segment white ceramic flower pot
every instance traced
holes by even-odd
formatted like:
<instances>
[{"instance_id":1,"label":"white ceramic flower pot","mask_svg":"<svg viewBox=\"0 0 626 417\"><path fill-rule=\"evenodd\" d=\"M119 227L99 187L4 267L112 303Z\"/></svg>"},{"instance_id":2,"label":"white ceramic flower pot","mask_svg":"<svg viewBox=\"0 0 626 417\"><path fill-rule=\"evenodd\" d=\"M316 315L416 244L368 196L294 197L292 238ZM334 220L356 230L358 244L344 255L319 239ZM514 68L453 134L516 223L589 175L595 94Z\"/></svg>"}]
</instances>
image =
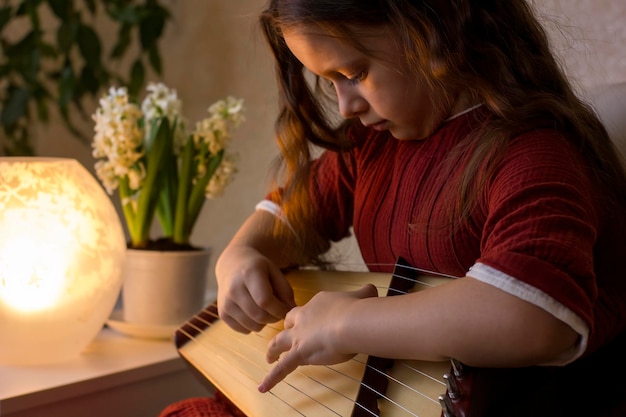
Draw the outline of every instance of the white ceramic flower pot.
<instances>
[{"instance_id":1,"label":"white ceramic flower pot","mask_svg":"<svg viewBox=\"0 0 626 417\"><path fill-rule=\"evenodd\" d=\"M191 251L159 251L128 249L123 272L123 284L122 297L124 322L143 325L174 325L181 324L197 313L204 307L208 266L211 253L210 249Z\"/></svg>"}]
</instances>

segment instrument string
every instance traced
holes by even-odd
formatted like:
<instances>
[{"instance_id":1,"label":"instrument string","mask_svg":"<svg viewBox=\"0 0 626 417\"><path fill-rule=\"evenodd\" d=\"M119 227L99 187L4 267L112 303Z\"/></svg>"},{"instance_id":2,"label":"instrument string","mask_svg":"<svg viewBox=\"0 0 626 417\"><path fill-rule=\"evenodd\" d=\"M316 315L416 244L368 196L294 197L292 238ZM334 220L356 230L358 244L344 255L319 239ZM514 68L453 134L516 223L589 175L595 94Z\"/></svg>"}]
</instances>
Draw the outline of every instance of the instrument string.
<instances>
[{"instance_id":1,"label":"instrument string","mask_svg":"<svg viewBox=\"0 0 626 417\"><path fill-rule=\"evenodd\" d=\"M364 365L364 369L370 369L383 376L390 382L397 384L434 403L438 404L437 400L390 375L386 372L371 366L356 357L350 360ZM419 417L405 407L389 397L359 380L331 366L325 365L323 367L328 369L365 387L390 404L402 410L412 416ZM358 402L306 373L296 370L298 374L302 375L323 387L343 397L362 409L375 416L377 415ZM213 323L200 316L196 315L186 323L200 333L205 332L207 327L212 327ZM419 279L403 276L394 272L391 276L397 278L408 281L413 285L417 284L426 287L433 287L437 285ZM286 384L336 415L340 415L337 411L330 408L325 404L314 398L285 379ZM440 380L404 362L399 362L413 372L445 386ZM408 270L413 270L423 274L437 275L448 278L458 278L453 276L407 266L402 266ZM398 290L388 286L376 286L379 291L394 292L398 294L406 294L410 292ZM263 372L268 372L249 358L235 351L237 355ZM270 390L269 393L301 415L304 415L285 400ZM319 291L294 286L294 290L304 293L315 293ZM278 333L284 329L279 326L269 324L264 327ZM359 283L345 282L339 282L345 287L360 287ZM207 308L202 311L217 320L219 316ZM197 341L196 337L183 330L184 325L180 330L187 338ZM267 342L271 339L260 332L252 333ZM201 328L191 322L195 319L201 321L206 327ZM227 346L212 339L211 343L217 343L222 347L232 351L232 346ZM256 383L255 378L248 373L242 371L246 378ZM256 346L250 346L263 356L264 352ZM219 359L228 366L232 365L223 357ZM398 266L394 264L373 264L379 266ZM239 340L240 343L246 344L245 340ZM338 284L335 280L334 284Z\"/></svg>"},{"instance_id":2,"label":"instrument string","mask_svg":"<svg viewBox=\"0 0 626 417\"><path fill-rule=\"evenodd\" d=\"M295 372L333 392L354 404L358 404L354 400L343 393L331 387L319 380L297 369ZM266 370L248 357L217 340L212 339L211 343L220 346L233 352L239 357L261 371L266 373ZM283 381L289 386L336 415L341 417L340 413L305 392L288 381ZM202 334L207 328L202 329L192 322L193 319L203 322L208 328L214 324L200 315L196 315L186 323ZM336 369L331 366L324 366L328 369L359 384L361 381ZM188 332L183 327L180 331L187 337L202 345L202 342ZM304 415L282 398L270 390L272 395L291 408L296 410L299 414ZM245 377L256 384L257 380L249 373L241 371ZM217 355L222 362L229 367L230 364L223 355ZM247 345L262 355L264 352L254 345ZM266 341L270 340L259 333L260 332L252 333ZM203 312L215 318L218 318L215 313L208 311ZM245 344L244 341L238 340L238 342ZM279 327L273 329L280 331ZM382 395L377 391L376 394Z\"/></svg>"},{"instance_id":3,"label":"instrument string","mask_svg":"<svg viewBox=\"0 0 626 417\"><path fill-rule=\"evenodd\" d=\"M377 395L409 413L414 416L408 409L385 395L379 391L357 379L328 365L322 365L327 369L333 371L339 375L365 387ZM356 357L351 360L363 365L368 368L400 384L410 390L432 401L434 401L426 395L379 370ZM319 380L297 369L296 372L329 390L341 396L356 405L362 406L360 404L339 391ZM323 406L336 415L341 415L293 385L286 381L284 381L294 389ZM237 351L234 353L264 372L265 370L254 362ZM201 321L208 327L214 324L200 316L194 316L197 320ZM263 339L263 341L269 341L270 339L264 336L259 331L251 334ZM262 355L265 353L253 345L247 345ZM209 311L204 312L217 319L218 315ZM266 326L278 332L282 330L282 328ZM194 324L188 323L201 333L203 331ZM251 375L245 374L250 380L255 381ZM193 338L189 333L185 332L186 337ZM414 370L419 373L425 375L422 371ZM221 343L220 346L225 346Z\"/></svg>"},{"instance_id":4,"label":"instrument string","mask_svg":"<svg viewBox=\"0 0 626 417\"><path fill-rule=\"evenodd\" d=\"M371 366L355 357L350 360L360 363L380 375L386 378L390 381L400 385L418 395L434 403L439 403L437 401L427 395L379 369ZM402 366L406 367L415 373L423 376L445 387L445 384L439 380L416 368L409 365L408 363L400 362ZM393 274L394 277L409 281L414 285L422 285L428 287L434 287L434 285L419 279L415 279L397 274ZM400 295L410 293L410 291L404 291L396 289L392 287L384 286L375 286L380 291L385 291L389 292L393 291ZM356 288L361 285L350 282L344 282L334 282L346 287L352 287ZM396 403L386 396L376 392L376 394L401 408L405 408L401 405ZM317 291L306 288L294 287L294 289L303 292L314 293ZM278 332L282 330L282 329L275 327L271 327Z\"/></svg>"},{"instance_id":5,"label":"instrument string","mask_svg":"<svg viewBox=\"0 0 626 417\"><path fill-rule=\"evenodd\" d=\"M439 403L433 399L426 394L418 390L404 382L390 375L385 372L362 361L357 358L351 359L364 365L369 369L385 377L390 381L395 383L424 398L432 402ZM412 372L427 378L445 387L444 383L428 374L404 362L400 362L401 365L407 368Z\"/></svg>"},{"instance_id":6,"label":"instrument string","mask_svg":"<svg viewBox=\"0 0 626 417\"><path fill-rule=\"evenodd\" d=\"M350 267L345 271L354 272L361 267L373 268L371 267L380 268L384 268L395 269L396 267L400 267L406 270L416 272L422 275L428 275L447 278L451 278L455 279L461 277L454 275L448 274L423 268L414 267L406 264L399 265L398 263L340 263L335 265L342 267L336 269L340 271L345 269L343 267ZM399 278L414 280L411 278L398 275ZM368 269L361 272L370 272ZM390 271L388 272L392 274L396 272Z\"/></svg>"},{"instance_id":7,"label":"instrument string","mask_svg":"<svg viewBox=\"0 0 626 417\"><path fill-rule=\"evenodd\" d=\"M228 346L220 342L219 339L212 339L211 343L220 346L224 349L233 352L242 359L261 371L266 373L266 370L260 366L254 361L237 351L232 349L232 346ZM306 416L282 398L271 391L269 393L277 399L304 417ZM202 342L198 340L195 336L184 330L182 326L178 331L185 335L188 339L196 341L200 346L203 346ZM222 355L212 355L227 367L231 367L233 365ZM244 371L243 366L238 369L244 376L254 383L257 381L249 372ZM207 328L201 329L194 324L190 320L186 324L203 333ZM201 351L204 356L209 356L209 350ZM194 318L205 321L199 316L194 316ZM297 389L287 382L292 388ZM313 398L309 396L312 400L317 401ZM207 324L212 325L212 322ZM323 407L325 405L320 403ZM337 413L329 409L332 412Z\"/></svg>"},{"instance_id":8,"label":"instrument string","mask_svg":"<svg viewBox=\"0 0 626 417\"><path fill-rule=\"evenodd\" d=\"M405 407L378 390L347 374L338 370L331 366L325 365L324 368L332 371L340 376L348 379L355 383L363 386L381 398L386 400L390 403L412 416L419 417ZM344 398L373 416L378 415L365 407L357 401L347 396L343 393L315 378L301 371L297 370L295 372ZM228 346L218 340L211 340L211 344L216 344L235 353L239 357L261 371L266 372L266 370L248 357L235 350L231 350L232 346ZM337 416L341 416L341 414L324 403L315 398L296 386L285 380L284 382L293 389L325 408ZM305 416L301 412L275 393L271 391L269 393L289 407L293 409L301 415ZM182 328L180 331L187 337L202 345L202 342ZM358 359L353 360L370 368L388 377L388 375ZM424 397L430 399L428 396L410 387L404 383L400 384ZM227 366L231 365L223 355L216 355L223 364ZM256 382L255 378L249 373L242 370L243 375L251 381ZM194 316L194 318L203 322L208 326L214 325L200 316ZM202 333L207 330L200 328L190 321L187 324ZM259 353L264 354L258 347L247 345ZM269 340L258 333L253 333L266 341ZM391 380L401 383L396 378L391 378ZM208 354L208 350L202 353Z\"/></svg>"}]
</instances>

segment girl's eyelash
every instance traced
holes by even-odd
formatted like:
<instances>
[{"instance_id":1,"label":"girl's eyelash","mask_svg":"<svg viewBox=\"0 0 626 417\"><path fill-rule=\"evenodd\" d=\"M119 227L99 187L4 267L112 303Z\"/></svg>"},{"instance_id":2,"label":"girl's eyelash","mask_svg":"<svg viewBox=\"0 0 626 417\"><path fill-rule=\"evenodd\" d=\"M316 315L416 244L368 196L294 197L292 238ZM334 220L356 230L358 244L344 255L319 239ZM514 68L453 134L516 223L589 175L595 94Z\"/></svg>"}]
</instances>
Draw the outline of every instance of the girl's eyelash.
<instances>
[{"instance_id":1,"label":"girl's eyelash","mask_svg":"<svg viewBox=\"0 0 626 417\"><path fill-rule=\"evenodd\" d=\"M355 75L355 76L348 78L348 81L352 84L357 84L365 78L366 72L364 71L360 71L360 72Z\"/></svg>"},{"instance_id":2,"label":"girl's eyelash","mask_svg":"<svg viewBox=\"0 0 626 417\"><path fill-rule=\"evenodd\" d=\"M362 71L351 77L343 77L351 84L357 84L364 79L366 75L366 71ZM331 80L326 80L327 85L330 87L334 87L335 82Z\"/></svg>"}]
</instances>

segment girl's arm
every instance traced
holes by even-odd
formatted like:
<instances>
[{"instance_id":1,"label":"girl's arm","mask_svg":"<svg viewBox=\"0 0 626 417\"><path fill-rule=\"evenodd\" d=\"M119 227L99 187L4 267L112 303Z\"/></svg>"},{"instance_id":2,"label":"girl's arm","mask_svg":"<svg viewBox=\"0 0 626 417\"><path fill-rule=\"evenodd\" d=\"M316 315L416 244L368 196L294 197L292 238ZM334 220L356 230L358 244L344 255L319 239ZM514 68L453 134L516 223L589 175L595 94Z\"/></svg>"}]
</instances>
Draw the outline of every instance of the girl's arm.
<instances>
[{"instance_id":1,"label":"girl's arm","mask_svg":"<svg viewBox=\"0 0 626 417\"><path fill-rule=\"evenodd\" d=\"M218 286L218 307L220 318L237 331L246 333L260 330L266 324L280 320L295 304L291 287L285 279L280 269L292 265L295 256L288 250L295 245L289 245L289 241L296 238L292 235L277 239L272 236L273 225L276 219L272 214L262 210L257 210L247 219L221 254L216 264L216 274Z\"/></svg>"},{"instance_id":2,"label":"girl's arm","mask_svg":"<svg viewBox=\"0 0 626 417\"><path fill-rule=\"evenodd\" d=\"M299 365L310 364L329 364L343 361L358 352L384 357L403 359L442 360L453 358L472 366L487 367L512 367L542 364L558 359L560 355L575 345L578 335L572 328L541 308L473 278L466 277L423 291L395 297L376 297L376 289L364 287L355 292L330 292L317 294L306 306L294 308L285 318L285 330L276 336L268 347L267 358L269 362L279 361L259 387L262 392L267 391Z\"/></svg>"}]
</instances>

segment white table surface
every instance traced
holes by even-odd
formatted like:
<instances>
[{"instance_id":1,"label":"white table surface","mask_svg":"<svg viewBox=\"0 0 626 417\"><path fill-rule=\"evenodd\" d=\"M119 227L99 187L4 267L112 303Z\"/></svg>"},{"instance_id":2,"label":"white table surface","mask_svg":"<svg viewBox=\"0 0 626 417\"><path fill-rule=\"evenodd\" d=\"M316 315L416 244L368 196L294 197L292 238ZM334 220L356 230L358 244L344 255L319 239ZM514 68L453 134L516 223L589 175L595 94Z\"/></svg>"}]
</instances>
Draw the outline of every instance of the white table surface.
<instances>
[{"instance_id":1,"label":"white table surface","mask_svg":"<svg viewBox=\"0 0 626 417\"><path fill-rule=\"evenodd\" d=\"M36 416L34 409L52 407L57 403L64 403L65 417L75 416L82 417L82 410L66 411L72 408L72 401L78 403L77 399L97 395L105 395L106 401L111 410L117 409L116 414L101 413L120 417L119 410L130 406L122 406L120 402L137 401L146 401L139 407L146 410L146 415L155 416L154 411L176 400L199 395L209 395L210 391L199 381L180 357L172 340L159 340L128 337L108 328L104 328L82 354L71 360L60 363L32 366L18 366L0 365L0 416ZM153 392L148 399L127 398L132 394L132 386L141 387L142 391ZM56 415L49 411L44 416ZM88 412L90 416L98 413Z\"/></svg>"}]
</instances>

